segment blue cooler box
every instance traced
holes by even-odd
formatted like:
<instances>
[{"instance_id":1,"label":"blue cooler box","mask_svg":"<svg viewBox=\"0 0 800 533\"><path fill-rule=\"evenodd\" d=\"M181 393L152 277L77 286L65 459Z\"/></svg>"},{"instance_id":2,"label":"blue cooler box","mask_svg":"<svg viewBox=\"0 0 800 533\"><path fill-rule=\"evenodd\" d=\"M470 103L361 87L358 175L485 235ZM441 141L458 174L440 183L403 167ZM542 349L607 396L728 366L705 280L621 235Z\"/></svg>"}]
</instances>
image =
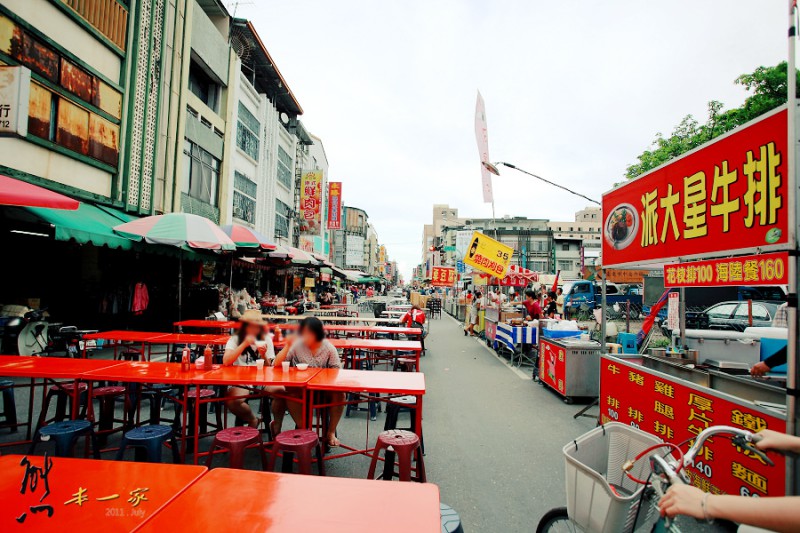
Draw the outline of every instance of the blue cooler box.
<instances>
[{"instance_id":1,"label":"blue cooler box","mask_svg":"<svg viewBox=\"0 0 800 533\"><path fill-rule=\"evenodd\" d=\"M576 331L566 331L543 328L543 337L546 338L556 339L561 338L580 337L581 334L586 332L580 330Z\"/></svg>"}]
</instances>

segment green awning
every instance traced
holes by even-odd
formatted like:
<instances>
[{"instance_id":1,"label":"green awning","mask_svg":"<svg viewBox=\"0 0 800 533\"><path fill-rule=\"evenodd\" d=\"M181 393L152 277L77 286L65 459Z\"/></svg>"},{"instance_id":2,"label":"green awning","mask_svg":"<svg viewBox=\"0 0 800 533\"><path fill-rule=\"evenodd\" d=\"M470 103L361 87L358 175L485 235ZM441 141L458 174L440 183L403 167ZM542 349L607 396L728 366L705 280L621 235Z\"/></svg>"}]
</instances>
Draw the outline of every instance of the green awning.
<instances>
[{"instance_id":1,"label":"green awning","mask_svg":"<svg viewBox=\"0 0 800 533\"><path fill-rule=\"evenodd\" d=\"M95 246L106 246L126 250L133 248L134 241L118 235L113 231L113 227L128 221L134 218L116 209L105 207L101 208L92 204L81 202L79 208L75 211L45 208L25 208L30 212L47 223L53 226L56 240L63 241L71 241L81 244L91 244Z\"/></svg>"},{"instance_id":2,"label":"green awning","mask_svg":"<svg viewBox=\"0 0 800 533\"><path fill-rule=\"evenodd\" d=\"M327 274L331 275L333 274L333 270L330 268L326 267L322 267L321 269L320 267L320 273L323 274Z\"/></svg>"},{"instance_id":3,"label":"green awning","mask_svg":"<svg viewBox=\"0 0 800 533\"><path fill-rule=\"evenodd\" d=\"M357 283L377 283L381 281L380 278L372 276L367 276L369 277L363 277L357 280Z\"/></svg>"}]
</instances>

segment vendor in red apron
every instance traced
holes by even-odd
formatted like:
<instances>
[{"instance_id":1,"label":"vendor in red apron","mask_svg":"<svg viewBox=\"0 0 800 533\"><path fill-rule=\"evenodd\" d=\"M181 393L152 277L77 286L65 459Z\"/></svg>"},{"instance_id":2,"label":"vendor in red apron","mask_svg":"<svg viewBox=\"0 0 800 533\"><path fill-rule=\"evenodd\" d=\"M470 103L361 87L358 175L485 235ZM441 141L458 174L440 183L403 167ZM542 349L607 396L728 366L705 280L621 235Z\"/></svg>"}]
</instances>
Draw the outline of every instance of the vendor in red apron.
<instances>
[{"instance_id":1,"label":"vendor in red apron","mask_svg":"<svg viewBox=\"0 0 800 533\"><path fill-rule=\"evenodd\" d=\"M400 317L400 327L415 328L423 329L426 320L426 316L423 310L418 305L412 305L411 309ZM424 343L424 332L420 337L423 352L425 350Z\"/></svg>"}]
</instances>

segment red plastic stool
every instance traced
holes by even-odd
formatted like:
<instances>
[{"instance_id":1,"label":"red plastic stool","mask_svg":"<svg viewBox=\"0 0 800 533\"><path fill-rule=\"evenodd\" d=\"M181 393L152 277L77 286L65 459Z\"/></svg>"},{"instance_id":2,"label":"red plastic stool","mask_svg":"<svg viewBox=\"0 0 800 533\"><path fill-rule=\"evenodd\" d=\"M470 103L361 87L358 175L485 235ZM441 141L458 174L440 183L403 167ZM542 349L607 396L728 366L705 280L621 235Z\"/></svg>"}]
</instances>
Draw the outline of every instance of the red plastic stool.
<instances>
[{"instance_id":1,"label":"red plastic stool","mask_svg":"<svg viewBox=\"0 0 800 533\"><path fill-rule=\"evenodd\" d=\"M229 468L241 469L244 465L244 453L248 445L257 444L262 462L262 469L267 469L268 462L260 432L258 429L250 427L231 427L218 432L215 437L210 449L206 463L206 467L210 468L212 463L214 452L217 448L227 449L229 452Z\"/></svg>"},{"instance_id":2,"label":"red plastic stool","mask_svg":"<svg viewBox=\"0 0 800 533\"><path fill-rule=\"evenodd\" d=\"M99 417L97 434L99 443L102 447L106 443L108 434L123 429L127 421L123 419L115 420L115 403L117 398L121 396L125 396L125 407L124 412L128 412L127 389L123 386L107 386L94 388L92 392L92 400L98 400L99 404ZM116 421L123 423L123 428L113 429L113 423Z\"/></svg>"},{"instance_id":3,"label":"red plastic stool","mask_svg":"<svg viewBox=\"0 0 800 533\"><path fill-rule=\"evenodd\" d=\"M60 422L67 418L71 418L72 407L75 388L75 382L64 382L57 385L54 385L49 388L37 423L37 430L52 421ZM54 419L46 419L52 397L56 397L56 407ZM83 403L81 397L88 389L88 384L81 382L78 385L78 393L79 403ZM69 413L66 412L69 405Z\"/></svg>"},{"instance_id":4,"label":"red plastic stool","mask_svg":"<svg viewBox=\"0 0 800 533\"><path fill-rule=\"evenodd\" d=\"M396 358L393 368L393 371L412 372L416 372L416 359L406 358Z\"/></svg>"},{"instance_id":5,"label":"red plastic stool","mask_svg":"<svg viewBox=\"0 0 800 533\"><path fill-rule=\"evenodd\" d=\"M375 479L375 472L381 449L385 451L383 473L380 477L385 480L390 480L394 477L395 455L397 455L399 471L398 475L399 481L412 481L412 461L416 461L416 475L413 480L426 483L426 477L423 458L420 448L420 441L418 436L412 432L401 430L390 430L379 433L368 474L368 479Z\"/></svg>"},{"instance_id":6,"label":"red plastic stool","mask_svg":"<svg viewBox=\"0 0 800 533\"><path fill-rule=\"evenodd\" d=\"M188 402L187 409L189 410L187 434L191 436L195 426L195 413L194 402L197 396L197 389L190 389L187 394ZM207 403L200 405L200 416L199 425L200 437L208 433L208 422L207 413L208 415ZM200 396L201 400L215 396L214 390L210 389L200 389ZM216 409L216 429L222 429L222 409ZM176 418L180 413L176 409Z\"/></svg>"},{"instance_id":7,"label":"red plastic stool","mask_svg":"<svg viewBox=\"0 0 800 533\"><path fill-rule=\"evenodd\" d=\"M283 473L291 473L294 455L297 455L299 472L306 475L312 475L312 450L316 449L319 475L324 477L325 471L322 447L318 437L314 431L298 429L285 431L276 436L273 446L268 470L273 471L279 452L283 452L282 469Z\"/></svg>"}]
</instances>

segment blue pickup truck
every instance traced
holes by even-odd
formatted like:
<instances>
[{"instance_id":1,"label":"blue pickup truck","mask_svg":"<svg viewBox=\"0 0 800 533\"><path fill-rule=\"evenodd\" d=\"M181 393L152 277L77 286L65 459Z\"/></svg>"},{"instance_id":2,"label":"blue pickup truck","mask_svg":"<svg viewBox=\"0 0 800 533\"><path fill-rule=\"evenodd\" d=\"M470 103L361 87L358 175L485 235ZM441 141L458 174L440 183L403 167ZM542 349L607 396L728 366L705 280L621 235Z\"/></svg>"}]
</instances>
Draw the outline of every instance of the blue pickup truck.
<instances>
[{"instance_id":1,"label":"blue pickup truck","mask_svg":"<svg viewBox=\"0 0 800 533\"><path fill-rule=\"evenodd\" d=\"M602 290L598 283L586 280L577 280L579 281L565 282L563 287L564 295L564 307L569 316L575 316L585 304L591 310L601 306ZM626 302L630 302L630 311L632 320L638 318L643 304L643 299L641 287L634 285L620 286L613 283L606 283L606 299L607 307L611 308L618 304L620 308L626 307Z\"/></svg>"}]
</instances>

